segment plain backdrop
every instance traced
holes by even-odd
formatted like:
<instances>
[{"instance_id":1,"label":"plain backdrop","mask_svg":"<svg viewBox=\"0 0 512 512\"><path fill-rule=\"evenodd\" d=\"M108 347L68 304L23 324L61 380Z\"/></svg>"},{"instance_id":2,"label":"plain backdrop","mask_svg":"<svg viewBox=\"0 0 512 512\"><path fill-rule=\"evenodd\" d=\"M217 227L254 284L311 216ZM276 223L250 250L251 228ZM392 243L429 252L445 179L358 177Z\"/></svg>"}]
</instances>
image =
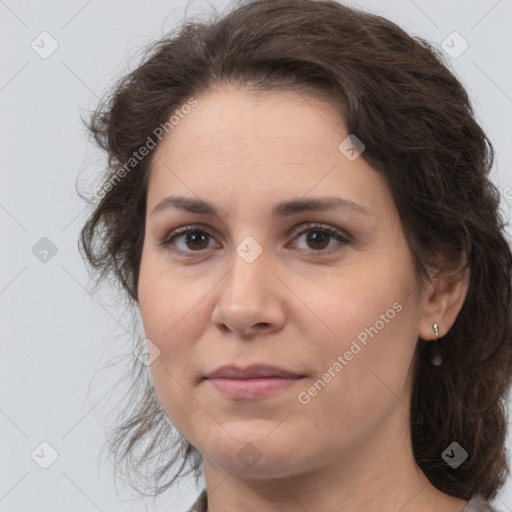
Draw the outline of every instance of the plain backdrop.
<instances>
[{"instance_id":1,"label":"plain backdrop","mask_svg":"<svg viewBox=\"0 0 512 512\"><path fill-rule=\"evenodd\" d=\"M103 440L109 390L119 376L123 365L99 372L105 362L126 350L129 340L129 325L122 306L109 305L91 291L90 281L77 248L78 234L88 212L75 190L76 181L92 180L101 170L103 158L88 142L79 114L86 114L116 79L135 65L141 46L160 37L189 15L193 16L224 7L226 2L168 0L72 0L66 1L0 0L0 121L1 175L0 198L1 259L0 276L1 382L0 393L0 508L2 512L71 510L75 512L151 510L186 511L200 491L188 479L155 502L148 498L132 503L128 489L116 490L106 467L98 467L98 451ZM508 218L512 204L511 142L512 84L512 0L376 0L352 3L392 19L409 32L445 48L448 40L452 68L467 88L479 120L495 145L497 157L492 177L503 194L503 209ZM510 479L495 504L503 511L512 510L512 486Z\"/></svg>"}]
</instances>

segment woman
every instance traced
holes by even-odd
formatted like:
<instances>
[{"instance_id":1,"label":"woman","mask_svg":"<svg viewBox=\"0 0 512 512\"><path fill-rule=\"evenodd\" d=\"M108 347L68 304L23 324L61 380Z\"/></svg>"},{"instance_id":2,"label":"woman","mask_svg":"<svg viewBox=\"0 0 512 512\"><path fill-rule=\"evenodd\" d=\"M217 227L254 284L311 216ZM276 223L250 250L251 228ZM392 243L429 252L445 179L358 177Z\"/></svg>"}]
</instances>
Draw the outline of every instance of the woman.
<instances>
[{"instance_id":1,"label":"woman","mask_svg":"<svg viewBox=\"0 0 512 512\"><path fill-rule=\"evenodd\" d=\"M179 32L157 43L144 62L122 80L90 119L90 130L109 157L108 171L94 195L98 202L82 231L80 248L101 279L111 272L141 314L146 358L134 358L134 390L144 390L130 417L117 429L109 448L124 462L148 463L155 456L164 457L152 471L156 495L168 489L188 468L198 480L204 471L206 486L192 509L207 512L252 511L493 511L490 505L508 474L505 450L506 427L505 402L511 379L511 252L504 235L497 190L489 180L493 148L475 119L465 90L433 48L385 19L327 0L260 0L236 7L216 20L185 24ZM139 457L132 454L148 439L152 442Z\"/></svg>"}]
</instances>

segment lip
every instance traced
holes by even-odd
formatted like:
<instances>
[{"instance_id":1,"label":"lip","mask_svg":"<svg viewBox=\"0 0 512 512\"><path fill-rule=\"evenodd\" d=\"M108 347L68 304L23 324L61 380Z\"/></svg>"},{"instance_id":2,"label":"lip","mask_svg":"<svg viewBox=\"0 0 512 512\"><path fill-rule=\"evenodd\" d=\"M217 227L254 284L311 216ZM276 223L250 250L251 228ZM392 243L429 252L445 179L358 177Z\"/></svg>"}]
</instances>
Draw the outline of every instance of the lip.
<instances>
[{"instance_id":1,"label":"lip","mask_svg":"<svg viewBox=\"0 0 512 512\"><path fill-rule=\"evenodd\" d=\"M268 365L253 365L243 369L233 366L223 366L211 373L206 378L207 382L218 392L230 399L235 400L260 400L266 398L295 384L305 376L284 369Z\"/></svg>"},{"instance_id":2,"label":"lip","mask_svg":"<svg viewBox=\"0 0 512 512\"><path fill-rule=\"evenodd\" d=\"M274 377L287 378L297 378L305 376L282 368L270 365L260 364L254 364L243 369L233 365L221 366L206 376L206 378L246 379Z\"/></svg>"}]
</instances>

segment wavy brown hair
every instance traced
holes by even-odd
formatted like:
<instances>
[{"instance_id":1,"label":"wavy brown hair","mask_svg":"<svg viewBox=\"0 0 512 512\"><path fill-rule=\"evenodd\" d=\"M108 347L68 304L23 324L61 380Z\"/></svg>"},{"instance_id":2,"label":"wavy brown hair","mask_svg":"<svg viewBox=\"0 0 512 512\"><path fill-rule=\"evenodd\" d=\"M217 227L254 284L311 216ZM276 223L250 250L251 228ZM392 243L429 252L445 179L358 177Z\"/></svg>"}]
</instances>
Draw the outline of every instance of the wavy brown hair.
<instances>
[{"instance_id":1,"label":"wavy brown hair","mask_svg":"<svg viewBox=\"0 0 512 512\"><path fill-rule=\"evenodd\" d=\"M420 287L437 272L449 267L470 273L469 291L452 329L439 341L444 363L437 368L430 363L432 343L418 339L412 399L410 406L412 443L416 462L435 487L448 494L468 500L477 493L493 500L509 473L506 457L507 412L506 405L512 374L511 254L499 208L500 196L489 177L494 155L492 145L476 120L467 93L440 52L423 39L411 36L387 19L328 0L260 0L232 4L224 14L212 13L210 19L187 20L163 39L151 44L140 63L114 86L86 122L95 142L109 155L101 193L89 200L94 208L81 232L79 246L98 282L110 275L136 308L137 286L144 232L147 186L152 150L112 186L105 186L161 125L182 106L214 86L231 86L268 91L291 90L328 101L366 148L362 156L385 178L394 198L414 261ZM169 488L181 476L193 470L197 481L202 471L202 458L199 452L174 430L156 396L146 368L135 357L130 373L133 383L124 422L113 431L109 447L129 475L158 455L162 459L151 472L155 482L153 497ZM456 470L450 467L441 454L455 440L470 454ZM139 456L133 454L145 443L149 443Z\"/></svg>"}]
</instances>

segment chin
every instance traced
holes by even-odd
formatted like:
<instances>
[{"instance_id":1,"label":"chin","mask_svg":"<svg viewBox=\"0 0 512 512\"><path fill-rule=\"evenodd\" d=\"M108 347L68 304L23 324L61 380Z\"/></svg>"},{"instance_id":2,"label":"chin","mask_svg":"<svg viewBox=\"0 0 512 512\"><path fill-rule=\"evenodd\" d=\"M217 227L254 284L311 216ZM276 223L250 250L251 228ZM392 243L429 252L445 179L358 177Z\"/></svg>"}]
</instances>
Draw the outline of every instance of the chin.
<instances>
[{"instance_id":1,"label":"chin","mask_svg":"<svg viewBox=\"0 0 512 512\"><path fill-rule=\"evenodd\" d=\"M297 448L297 443L290 443L289 449L281 443L272 443L268 436L268 431L261 437L246 435L244 440L231 441L223 446L224 450L218 450L222 447L218 443L213 451L203 452L204 457L212 460L225 471L231 473L248 478L259 479L267 479L271 476L280 478L296 474L298 469Z\"/></svg>"}]
</instances>

